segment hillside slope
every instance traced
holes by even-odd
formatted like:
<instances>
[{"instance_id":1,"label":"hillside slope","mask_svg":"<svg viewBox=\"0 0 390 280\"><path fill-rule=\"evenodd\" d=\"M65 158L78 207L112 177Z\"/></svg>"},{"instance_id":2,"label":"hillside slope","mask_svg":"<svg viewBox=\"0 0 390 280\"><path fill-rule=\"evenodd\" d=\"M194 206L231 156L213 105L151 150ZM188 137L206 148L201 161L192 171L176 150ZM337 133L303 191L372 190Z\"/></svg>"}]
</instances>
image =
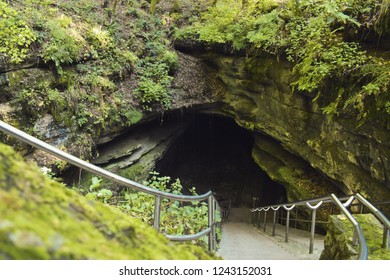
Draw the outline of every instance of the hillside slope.
<instances>
[{"instance_id":1,"label":"hillside slope","mask_svg":"<svg viewBox=\"0 0 390 280\"><path fill-rule=\"evenodd\" d=\"M89 201L63 185L46 177L38 168L26 162L9 147L0 143L0 259L194 259L211 259L212 257L204 252L200 247L169 242L164 236L155 232L152 227L126 215L114 208L95 201Z\"/></svg>"}]
</instances>

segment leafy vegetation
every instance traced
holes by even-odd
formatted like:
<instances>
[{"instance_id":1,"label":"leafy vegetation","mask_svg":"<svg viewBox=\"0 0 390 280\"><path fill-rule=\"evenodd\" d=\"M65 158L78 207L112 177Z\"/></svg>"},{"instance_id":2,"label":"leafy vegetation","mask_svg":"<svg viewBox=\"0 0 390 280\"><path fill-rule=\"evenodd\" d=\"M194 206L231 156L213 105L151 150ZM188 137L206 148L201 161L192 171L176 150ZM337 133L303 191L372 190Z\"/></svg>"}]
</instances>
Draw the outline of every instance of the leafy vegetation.
<instances>
[{"instance_id":1,"label":"leafy vegetation","mask_svg":"<svg viewBox=\"0 0 390 280\"><path fill-rule=\"evenodd\" d=\"M5 2L1 0L0 3L0 59L9 59L10 62L15 63L20 63L28 57L29 53L29 47L36 39L35 35L31 29L27 25L19 13Z\"/></svg>"},{"instance_id":2,"label":"leafy vegetation","mask_svg":"<svg viewBox=\"0 0 390 280\"><path fill-rule=\"evenodd\" d=\"M332 117L341 113L356 114L358 126L370 118L381 118L390 119L389 108L390 97L389 93L390 77L389 73L390 65L389 61L370 53L356 40L372 30L383 26L381 35L387 27L388 13L388 2L353 0L346 1L336 0L325 1L321 0L306 0L300 1L290 0L281 2L272 0L261 1L255 0L241 1L219 0L202 14L193 24L176 32L176 38L190 38L212 44L230 44L233 50L245 50L250 57L261 51L286 58L294 64L292 87L295 91L312 94L315 103L326 114ZM328 86L336 81L338 86Z\"/></svg>"},{"instance_id":3,"label":"leafy vegetation","mask_svg":"<svg viewBox=\"0 0 390 280\"><path fill-rule=\"evenodd\" d=\"M98 260L161 259L215 259L217 256L211 256L199 247L186 244L174 244L156 232L148 225L126 215L116 208L94 201L88 200L61 184L48 178L33 164L25 162L20 155L0 142L0 210L2 217L0 231L0 259L14 259L27 260L56 259L63 260L77 259L81 260L92 259Z\"/></svg>"},{"instance_id":4,"label":"leafy vegetation","mask_svg":"<svg viewBox=\"0 0 390 280\"><path fill-rule=\"evenodd\" d=\"M389 35L389 1L337 0L304 0L300 1L252 0L243 1L221 0L204 0L194 3L188 0L157 1L110 1L104 4L86 0L79 1L73 0L28 0L10 2L0 1L1 25L0 47L2 58L12 63L21 63L32 55L56 72L58 80L49 82L38 82L31 88L21 88L17 95L26 110L36 117L48 112L54 114L57 120L65 123L74 131L83 130L97 136L111 127L119 127L139 121L141 110L165 110L170 107L172 96L171 88L172 76L178 64L178 57L171 47L171 32L175 25L180 26L187 24L185 28L177 29L176 38L190 38L211 44L230 44L233 50L245 50L250 57L262 51L281 57L285 57L294 64L291 86L294 91L311 95L317 107L331 117L341 113L357 115L358 125L371 118L390 118L389 75L389 62L364 48L358 39L367 37L369 32L376 32L379 37ZM170 13L158 14L160 6L172 5Z\"/></svg>"},{"instance_id":5,"label":"leafy vegetation","mask_svg":"<svg viewBox=\"0 0 390 280\"><path fill-rule=\"evenodd\" d=\"M73 132L83 131L90 133L95 140L102 133L119 130L137 122L142 118L141 110L164 110L170 107L172 75L178 63L178 58L172 47L162 20L157 16L150 14L148 2L131 0L121 1L110 1L105 4L92 1L60 0L27 0L25 1L0 2L0 52L3 59L10 63L22 63L31 55L40 66L49 68L55 73L54 78L38 79L24 86L23 82L15 94L18 101L29 115L31 122L48 113L52 114L59 123L63 123Z\"/></svg>"},{"instance_id":6,"label":"leafy vegetation","mask_svg":"<svg viewBox=\"0 0 390 280\"><path fill-rule=\"evenodd\" d=\"M168 109L170 105L171 99L169 87L173 78L168 75L168 68L166 64L160 63L155 63L143 62L138 65L138 73L142 73L138 86L135 92L139 95L143 104L145 109L151 110L150 104L157 100L162 107L162 109Z\"/></svg>"},{"instance_id":7,"label":"leafy vegetation","mask_svg":"<svg viewBox=\"0 0 390 280\"><path fill-rule=\"evenodd\" d=\"M83 186L75 187L75 189L84 194L89 199L100 201L110 205L114 205L131 216L137 218L150 225L153 225L155 197L141 192L129 190L122 190L115 193L97 177L92 177L89 186ZM208 227L208 207L206 202L195 202L185 203L162 198L161 205L161 224L160 228L161 232L172 235L186 235L198 233ZM148 180L142 184L158 190L179 195L183 193L183 188L179 179L172 181L170 177L165 176L161 176L156 172L151 172ZM202 239L195 242L207 250L207 244L206 239ZM190 193L193 195L197 195L195 188L191 188ZM218 237L220 237L221 231L217 230ZM219 216L217 222L221 222Z\"/></svg>"}]
</instances>

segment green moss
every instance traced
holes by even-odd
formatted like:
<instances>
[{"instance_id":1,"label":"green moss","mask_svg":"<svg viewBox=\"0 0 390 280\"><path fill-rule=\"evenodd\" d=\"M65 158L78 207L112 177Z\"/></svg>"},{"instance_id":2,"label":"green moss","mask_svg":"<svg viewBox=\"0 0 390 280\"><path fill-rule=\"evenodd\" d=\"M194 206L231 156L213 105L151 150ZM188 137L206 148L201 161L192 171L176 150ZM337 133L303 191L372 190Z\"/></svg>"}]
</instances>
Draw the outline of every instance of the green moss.
<instances>
[{"instance_id":1,"label":"green moss","mask_svg":"<svg viewBox=\"0 0 390 280\"><path fill-rule=\"evenodd\" d=\"M198 20L190 21L189 26L178 32L178 37L184 37L191 40L197 40L209 45L223 45L227 49L246 52L248 57L256 57L263 52L287 59L293 64L292 79L288 82L294 90L305 94L310 93L316 106L321 107L323 113L331 117L354 112L356 124L361 126L366 119L389 120L390 115L388 90L390 85L390 79L388 73L389 61L370 54L366 50L365 34L374 34L375 29L380 37L390 30L388 0L380 1L371 0L363 1L348 0L344 1L334 0L320 1L277 1L273 0L265 1L249 0L245 1L225 0L216 0L209 4L208 8L201 12ZM267 72L267 67L259 71L261 75ZM377 36L375 43L381 42ZM336 84L335 89L329 89Z\"/></svg>"},{"instance_id":2,"label":"green moss","mask_svg":"<svg viewBox=\"0 0 390 280\"><path fill-rule=\"evenodd\" d=\"M151 227L125 215L120 210L95 202L89 201L63 185L51 180L45 176L35 167L24 162L10 147L0 144L0 258L5 259L210 259L211 257L199 248L192 247L188 245L174 245L168 242L165 237L155 232Z\"/></svg>"},{"instance_id":3,"label":"green moss","mask_svg":"<svg viewBox=\"0 0 390 280\"><path fill-rule=\"evenodd\" d=\"M73 132L83 131L89 133L95 141L101 134L115 133L138 122L142 117L140 102L146 102L147 108L159 107L168 108L171 101L171 76L177 65L178 59L168 38L169 32L164 26L160 17L149 14L146 7L150 4L146 1L108 1L107 6L84 0L57 0L54 6L52 1L32 0L30 1L12 1L8 4L0 2L0 12L6 13L8 20L3 23L6 34L0 38L0 49L5 48L3 58L8 58L8 48L13 49L13 53L9 53L11 61L15 63L24 62L23 70L14 71L15 65L7 66L9 85L0 88L0 93L6 94L7 98L15 96L25 114L29 114L29 128L38 117L49 113L54 116L58 123L62 123ZM22 61L29 56L37 58L32 61ZM33 48L29 48L31 41L36 37ZM20 61L12 58L17 55ZM46 71L35 68L51 69ZM140 96L134 96L137 91Z\"/></svg>"},{"instance_id":4,"label":"green moss","mask_svg":"<svg viewBox=\"0 0 390 280\"><path fill-rule=\"evenodd\" d=\"M387 251L382 249L383 235L383 227L377 219L373 215L369 214L363 215L353 215L359 224L360 223L362 227L367 244L369 252L369 259L385 259L390 260L390 252L388 249Z\"/></svg>"},{"instance_id":5,"label":"green moss","mask_svg":"<svg viewBox=\"0 0 390 280\"><path fill-rule=\"evenodd\" d=\"M329 220L327 236L325 238L325 248L320 259L353 259L357 258L359 249L358 245L352 245L353 235L353 226L344 215L339 215L335 216L329 216ZM382 248L383 227L377 219L371 214L359 214L353 216L361 226L366 240L369 254L369 259L376 260L390 260L390 251Z\"/></svg>"}]
</instances>

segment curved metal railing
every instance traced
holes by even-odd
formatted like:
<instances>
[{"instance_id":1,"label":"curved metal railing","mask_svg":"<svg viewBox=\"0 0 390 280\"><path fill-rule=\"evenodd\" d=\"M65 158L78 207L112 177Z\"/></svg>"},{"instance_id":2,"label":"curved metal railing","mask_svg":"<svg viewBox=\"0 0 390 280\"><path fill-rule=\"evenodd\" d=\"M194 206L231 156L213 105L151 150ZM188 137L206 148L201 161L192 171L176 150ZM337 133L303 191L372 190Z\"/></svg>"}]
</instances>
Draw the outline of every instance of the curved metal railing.
<instances>
[{"instance_id":1,"label":"curved metal railing","mask_svg":"<svg viewBox=\"0 0 390 280\"><path fill-rule=\"evenodd\" d=\"M208 234L208 243L210 251L216 251L216 212L218 208L218 204L211 191L201 195L194 196L173 194L154 189L128 179L111 172L87 162L65 152L40 140L0 120L0 130L7 134L12 136L28 144L46 152L82 169L90 172L96 175L106 178L123 186L155 196L154 223L154 227L158 232L160 228L161 199L164 198L185 202L198 201L203 201L207 200L208 206L208 228L202 231L197 234L176 236L172 235L166 235L167 238L173 241L183 241L196 240Z\"/></svg>"},{"instance_id":2,"label":"curved metal railing","mask_svg":"<svg viewBox=\"0 0 390 280\"><path fill-rule=\"evenodd\" d=\"M351 206L353 201L357 199L363 205L370 210L371 213L382 223L384 231L382 247L389 249L389 238L390 222L384 214L362 196L358 193L349 195L338 198L333 194L317 198L289 203L279 204L260 207L250 209L253 215L257 213L257 218L252 215L252 222L256 223L260 229L260 214L263 210L264 212L263 230L266 231L267 219L267 212L270 210L274 210L272 236L275 236L275 228L277 217L277 213L280 208L283 208L287 213L285 220L285 242L288 242L289 234L290 212L298 206L305 206L311 210L311 218L309 254L313 254L314 242L314 237L316 222L316 211L326 203L331 203L337 206L352 224L354 228L354 243L356 238L357 238L359 245L359 259L364 260L368 258L368 250L367 245L362 228L347 208Z\"/></svg>"}]
</instances>

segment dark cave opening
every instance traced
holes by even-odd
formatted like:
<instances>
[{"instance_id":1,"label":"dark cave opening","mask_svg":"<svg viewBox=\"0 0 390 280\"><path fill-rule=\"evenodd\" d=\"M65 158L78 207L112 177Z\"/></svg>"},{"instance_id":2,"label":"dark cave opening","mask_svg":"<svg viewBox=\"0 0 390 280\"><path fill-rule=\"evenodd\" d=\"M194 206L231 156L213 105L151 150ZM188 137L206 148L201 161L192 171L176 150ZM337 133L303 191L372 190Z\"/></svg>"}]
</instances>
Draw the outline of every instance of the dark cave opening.
<instances>
[{"instance_id":1,"label":"dark cave opening","mask_svg":"<svg viewBox=\"0 0 390 280\"><path fill-rule=\"evenodd\" d=\"M156 170L162 175L180 179L185 190L195 186L199 194L212 190L221 204L226 204L230 202L232 207L253 207L253 197L258 197L256 205L268 205L278 203L285 200L286 195L284 187L271 179L268 175L257 166L251 155L253 143L253 137L250 132L237 125L232 119L212 114L195 114L192 119L187 129L156 164Z\"/></svg>"}]
</instances>

